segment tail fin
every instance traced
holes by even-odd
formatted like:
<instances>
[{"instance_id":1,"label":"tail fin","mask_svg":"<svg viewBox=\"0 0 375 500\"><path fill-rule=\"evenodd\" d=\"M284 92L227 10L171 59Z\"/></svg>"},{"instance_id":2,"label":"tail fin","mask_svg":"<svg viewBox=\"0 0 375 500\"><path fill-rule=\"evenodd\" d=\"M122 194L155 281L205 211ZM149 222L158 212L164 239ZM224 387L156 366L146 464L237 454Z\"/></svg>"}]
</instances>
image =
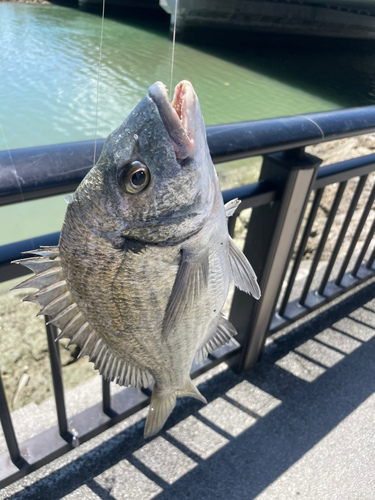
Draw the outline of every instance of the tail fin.
<instances>
[{"instance_id":1,"label":"tail fin","mask_svg":"<svg viewBox=\"0 0 375 500\"><path fill-rule=\"evenodd\" d=\"M148 438L155 434L161 430L170 414L175 406L177 397L175 393L170 394L166 396L156 393L155 388L152 394L150 406L148 415L146 421L144 432L144 438Z\"/></svg>"},{"instance_id":2,"label":"tail fin","mask_svg":"<svg viewBox=\"0 0 375 500\"><path fill-rule=\"evenodd\" d=\"M207 404L207 401L192 382L190 378L186 381L186 382L182 389L181 389L177 391L176 392L177 397L187 396L192 397L199 400L206 404Z\"/></svg>"},{"instance_id":3,"label":"tail fin","mask_svg":"<svg viewBox=\"0 0 375 500\"><path fill-rule=\"evenodd\" d=\"M154 389L152 394L149 412L146 421L144 432L144 438L149 438L161 430L175 406L177 397L188 396L192 397L201 401L207 403L206 399L205 399L194 385L190 379L189 379L182 388L168 395L163 395L159 393Z\"/></svg>"}]
</instances>

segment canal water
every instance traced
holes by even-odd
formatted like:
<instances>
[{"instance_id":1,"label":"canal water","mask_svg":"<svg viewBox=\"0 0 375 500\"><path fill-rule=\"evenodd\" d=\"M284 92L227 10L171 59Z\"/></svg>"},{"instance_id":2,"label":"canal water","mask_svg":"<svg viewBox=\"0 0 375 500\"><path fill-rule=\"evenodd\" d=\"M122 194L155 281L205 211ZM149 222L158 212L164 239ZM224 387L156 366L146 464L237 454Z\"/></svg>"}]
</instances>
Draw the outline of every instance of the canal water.
<instances>
[{"instance_id":1,"label":"canal water","mask_svg":"<svg viewBox=\"0 0 375 500\"><path fill-rule=\"evenodd\" d=\"M169 86L172 47L167 19L143 19L126 16L105 17L102 58L99 85L97 77L101 20L100 15L60 6L42 6L0 3L0 150L91 139L95 136L97 93L99 87L97 137L105 137L116 128L143 97L154 80L161 80ZM323 42L304 45L303 43L267 44L266 38L256 37L246 42L237 42L232 35L223 43L215 45L203 37L189 44L176 43L173 85L182 79L189 79L196 89L207 125L305 113L373 103L375 61L372 48L350 42L349 46ZM0 245L60 229L66 205L62 196L0 208ZM258 170L249 163L255 181ZM218 171L225 174L229 167L221 166Z\"/></svg>"}]
</instances>

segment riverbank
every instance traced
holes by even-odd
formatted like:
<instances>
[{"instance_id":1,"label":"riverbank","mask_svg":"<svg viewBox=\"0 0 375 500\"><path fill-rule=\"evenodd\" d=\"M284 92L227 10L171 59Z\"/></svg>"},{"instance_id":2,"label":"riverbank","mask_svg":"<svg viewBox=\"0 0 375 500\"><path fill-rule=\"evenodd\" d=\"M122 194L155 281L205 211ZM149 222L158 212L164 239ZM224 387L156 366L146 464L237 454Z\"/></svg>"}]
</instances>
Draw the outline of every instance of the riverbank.
<instances>
[{"instance_id":1,"label":"riverbank","mask_svg":"<svg viewBox=\"0 0 375 500\"><path fill-rule=\"evenodd\" d=\"M307 147L307 152L322 159L322 166L350 159L375 153L375 133L338 140ZM312 258L319 241L331 206L337 190L337 184L326 186L311 233L307 243L303 260L307 261ZM329 234L321 259L326 262L331 254L357 185L357 178L353 178L348 183L339 206L334 223ZM353 215L352 220L340 250L338 258L342 257L346 252L365 204L375 181L375 173L370 174ZM251 213L250 209L241 212L236 225L235 237L240 246L243 245L246 234L246 229ZM375 207L373 207L358 241L359 245L363 242L370 227L375 213ZM306 213L309 213L312 201L311 197ZM233 182L237 185L235 176Z\"/></svg>"}]
</instances>

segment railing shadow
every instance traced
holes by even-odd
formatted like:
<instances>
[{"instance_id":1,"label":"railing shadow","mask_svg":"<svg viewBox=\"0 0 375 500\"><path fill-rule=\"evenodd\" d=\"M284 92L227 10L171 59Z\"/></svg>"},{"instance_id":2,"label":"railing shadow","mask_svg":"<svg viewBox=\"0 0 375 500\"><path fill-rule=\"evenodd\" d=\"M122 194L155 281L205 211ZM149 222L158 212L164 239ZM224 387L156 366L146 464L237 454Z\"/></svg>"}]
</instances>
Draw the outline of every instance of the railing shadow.
<instances>
[{"instance_id":1,"label":"railing shadow","mask_svg":"<svg viewBox=\"0 0 375 500\"><path fill-rule=\"evenodd\" d=\"M374 313L373 298L375 294L375 282L270 344L263 354L262 362L245 374L240 375L228 369L199 386L210 405L204 407L192 400L181 399L162 433L155 439L145 442L142 436L144 421L138 422L127 429L19 492L6 498L14 500L37 498L60 499L81 487L103 499L124 498L117 491L126 489L129 498L157 498L163 500L188 497L209 499L240 498L253 499L295 463L375 392L375 321L370 321ZM313 343L320 345L332 352L331 363L324 355L319 361L313 349L311 357L305 348ZM239 388L244 385L269 402L265 405L253 406L253 398L244 398ZM342 348L326 344L323 332L335 332L343 337ZM293 363L288 367L285 361L291 353L302 361L300 376L293 368ZM191 419L206 431L189 434L185 433ZM149 489L131 491L139 475ZM351 331L351 317L356 321L357 328ZM210 447L212 454L205 453Z\"/></svg>"}]
</instances>

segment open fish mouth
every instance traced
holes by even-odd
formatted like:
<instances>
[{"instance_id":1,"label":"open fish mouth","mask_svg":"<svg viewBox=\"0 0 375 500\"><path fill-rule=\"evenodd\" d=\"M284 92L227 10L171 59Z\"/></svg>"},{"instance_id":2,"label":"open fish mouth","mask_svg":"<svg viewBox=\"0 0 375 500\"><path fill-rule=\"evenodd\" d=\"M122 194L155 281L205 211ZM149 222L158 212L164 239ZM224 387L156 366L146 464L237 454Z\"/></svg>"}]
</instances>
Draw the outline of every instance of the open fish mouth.
<instances>
[{"instance_id":1,"label":"open fish mouth","mask_svg":"<svg viewBox=\"0 0 375 500\"><path fill-rule=\"evenodd\" d=\"M192 85L189 81L185 80L176 85L174 96L172 103L170 102L166 88L162 82L157 82L149 88L149 95L157 107L163 123L173 142L175 152L178 159L182 160L191 155L195 144L195 121L197 101L195 93Z\"/></svg>"}]
</instances>

